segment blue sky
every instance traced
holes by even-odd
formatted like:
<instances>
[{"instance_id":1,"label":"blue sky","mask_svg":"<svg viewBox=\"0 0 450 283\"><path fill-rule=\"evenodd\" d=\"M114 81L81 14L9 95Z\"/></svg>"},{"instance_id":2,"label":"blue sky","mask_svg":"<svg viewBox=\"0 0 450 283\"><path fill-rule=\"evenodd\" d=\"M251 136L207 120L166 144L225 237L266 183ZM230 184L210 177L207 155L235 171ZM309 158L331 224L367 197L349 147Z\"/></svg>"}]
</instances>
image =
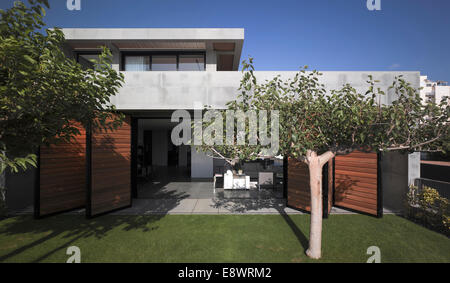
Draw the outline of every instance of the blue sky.
<instances>
[{"instance_id":1,"label":"blue sky","mask_svg":"<svg viewBox=\"0 0 450 283\"><path fill-rule=\"evenodd\" d=\"M255 0L229 0L225 1L207 0L81 0L82 11L67 11L66 0L50 0L51 7L46 18L47 26L72 27L208 27L218 28L233 27L245 28L245 39L242 59L250 55L255 58L255 66L257 70L297 70L300 66L307 65L314 69L323 70L417 70L433 79L450 81L450 0L381 0L381 11L369 11L366 7L366 0L279 0L275 1ZM13 0L1 0L0 9L12 6Z\"/></svg>"}]
</instances>

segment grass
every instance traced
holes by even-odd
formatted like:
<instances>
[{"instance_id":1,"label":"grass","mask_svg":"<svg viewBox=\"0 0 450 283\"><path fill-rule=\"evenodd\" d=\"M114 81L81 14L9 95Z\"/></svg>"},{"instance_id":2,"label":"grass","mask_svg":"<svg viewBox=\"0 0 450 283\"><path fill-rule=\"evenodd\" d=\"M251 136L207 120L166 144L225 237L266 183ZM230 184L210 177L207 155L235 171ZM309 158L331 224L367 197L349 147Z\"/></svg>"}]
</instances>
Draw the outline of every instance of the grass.
<instances>
[{"instance_id":1,"label":"grass","mask_svg":"<svg viewBox=\"0 0 450 283\"><path fill-rule=\"evenodd\" d=\"M155 216L116 216L110 215L88 220L76 215L62 215L36 221L32 217L24 216L11 218L0 221L0 262L63 262L67 261L66 248L74 245L81 248L81 262L317 262L307 258L305 254L309 232L309 215L177 215ZM381 251L381 262L450 262L450 239L398 216L387 215L380 219L363 215L332 215L323 222L323 257L319 262L364 262L370 257L366 253L368 246L378 246Z\"/></svg>"}]
</instances>

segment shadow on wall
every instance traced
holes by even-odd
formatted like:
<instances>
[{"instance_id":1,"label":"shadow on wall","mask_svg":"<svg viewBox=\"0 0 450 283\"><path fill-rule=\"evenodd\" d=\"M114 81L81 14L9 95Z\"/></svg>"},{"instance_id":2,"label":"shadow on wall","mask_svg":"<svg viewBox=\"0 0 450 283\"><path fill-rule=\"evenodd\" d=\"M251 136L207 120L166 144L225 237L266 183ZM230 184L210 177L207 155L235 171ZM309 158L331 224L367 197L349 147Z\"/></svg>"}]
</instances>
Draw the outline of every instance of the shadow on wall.
<instances>
[{"instance_id":1,"label":"shadow on wall","mask_svg":"<svg viewBox=\"0 0 450 283\"><path fill-rule=\"evenodd\" d=\"M335 180L335 190L334 197L335 202L340 203L344 201L348 198L348 195L353 195L351 194L355 191L355 187L359 184L356 180L352 180L352 178L348 175L341 175L339 180Z\"/></svg>"},{"instance_id":2,"label":"shadow on wall","mask_svg":"<svg viewBox=\"0 0 450 283\"><path fill-rule=\"evenodd\" d=\"M91 213L94 215L131 205L131 146L130 125L129 121L125 121L121 128L114 131L103 131L97 130L93 131L91 139L91 183Z\"/></svg>"},{"instance_id":3,"label":"shadow on wall","mask_svg":"<svg viewBox=\"0 0 450 283\"><path fill-rule=\"evenodd\" d=\"M40 167L38 171L40 175L39 177L40 183L38 186L39 194L35 197L39 197L39 211L40 215L45 215L84 206L86 202L86 180L84 177L86 173L85 165L86 163L86 137L84 128L80 124L76 124L80 134L69 141L65 141L61 140L55 144L48 147L41 146L39 159Z\"/></svg>"},{"instance_id":4,"label":"shadow on wall","mask_svg":"<svg viewBox=\"0 0 450 283\"><path fill-rule=\"evenodd\" d=\"M6 176L6 204L9 210L18 210L26 208L33 205L35 175L38 171L34 167L27 170L16 173L12 173L8 170L5 172Z\"/></svg>"}]
</instances>

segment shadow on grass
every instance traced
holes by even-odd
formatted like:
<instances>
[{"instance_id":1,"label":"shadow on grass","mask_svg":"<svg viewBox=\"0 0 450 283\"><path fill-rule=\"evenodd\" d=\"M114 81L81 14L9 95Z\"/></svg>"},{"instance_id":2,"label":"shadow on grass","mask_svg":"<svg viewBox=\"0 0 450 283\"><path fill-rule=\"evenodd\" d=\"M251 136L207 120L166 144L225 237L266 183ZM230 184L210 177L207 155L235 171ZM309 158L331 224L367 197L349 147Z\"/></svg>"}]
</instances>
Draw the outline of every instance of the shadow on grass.
<instances>
[{"instance_id":1,"label":"shadow on grass","mask_svg":"<svg viewBox=\"0 0 450 283\"><path fill-rule=\"evenodd\" d=\"M100 239L108 235L109 232L119 227L124 231L139 230L146 232L158 229L157 222L165 215L139 216L121 216L117 215L111 216L104 216L87 220L83 216L71 215L65 215L61 216L56 216L40 220L35 220L29 216L18 216L10 222L3 225L0 231L0 235L11 236L19 236L26 233L39 234L46 235L41 238L14 250L6 254L0 256L0 262L20 254L49 240L59 237L65 242L33 260L33 262L40 262L54 253L62 249L75 242L79 239L93 237Z\"/></svg>"},{"instance_id":2,"label":"shadow on grass","mask_svg":"<svg viewBox=\"0 0 450 283\"><path fill-rule=\"evenodd\" d=\"M3 255L0 255L0 262L7 260L30 249L57 237L63 239L64 243L33 260L35 262L40 262L56 252L64 248L80 239L93 237L101 239L108 235L108 233L115 229L120 228L125 231L139 230L143 232L147 232L158 229L157 222L168 213L172 209L178 206L181 200L188 196L182 193L159 191L158 196L165 200L156 204L156 206L148 207L145 203L140 205L135 205L122 215L120 210L117 215L106 215L90 219L85 219L84 215L77 215L69 214L59 215L37 220L30 216L18 216L12 219L8 222L0 226L0 235L11 236L19 236L25 234L31 234L44 235L43 237ZM149 211L159 211L159 214L148 214Z\"/></svg>"},{"instance_id":3,"label":"shadow on grass","mask_svg":"<svg viewBox=\"0 0 450 283\"><path fill-rule=\"evenodd\" d=\"M224 208L232 212L243 213L250 211L255 211L265 209L275 209L282 217L286 223L290 228L306 252L309 244L308 240L305 235L298 227L288 214L285 211L285 207L284 200L271 198L251 199L237 199L215 198L214 201L214 207L219 208Z\"/></svg>"}]
</instances>

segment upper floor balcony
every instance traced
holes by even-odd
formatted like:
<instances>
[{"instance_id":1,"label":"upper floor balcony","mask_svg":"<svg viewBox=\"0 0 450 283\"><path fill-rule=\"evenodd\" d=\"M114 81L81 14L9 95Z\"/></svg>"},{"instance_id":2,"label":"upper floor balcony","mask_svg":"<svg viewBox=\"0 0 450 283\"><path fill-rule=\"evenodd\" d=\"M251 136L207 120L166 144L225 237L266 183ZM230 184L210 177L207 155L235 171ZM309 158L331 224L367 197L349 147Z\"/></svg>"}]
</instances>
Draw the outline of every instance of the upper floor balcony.
<instances>
[{"instance_id":1,"label":"upper floor balcony","mask_svg":"<svg viewBox=\"0 0 450 283\"><path fill-rule=\"evenodd\" d=\"M176 63L190 61L189 56L203 54L204 70L209 71L229 71L238 70L239 66L244 39L244 29L234 28L211 29L205 28L126 28L122 29L112 28L105 29L89 28L62 29L66 39L65 50L68 56L79 58L79 53L88 58L99 53L102 46L106 46L113 52L113 66L119 70L125 70L125 65L131 66L140 62L144 65L153 66L157 60L160 66L166 63L171 64L175 57Z\"/></svg>"},{"instance_id":2,"label":"upper floor balcony","mask_svg":"<svg viewBox=\"0 0 450 283\"><path fill-rule=\"evenodd\" d=\"M244 29L152 29L95 29L63 29L67 42L65 49L68 56L73 56L82 64L89 64L91 59L98 55L101 46L108 46L113 53L112 68L124 73L125 79L124 85L116 96L112 97L112 102L119 110L158 110L191 109L205 105L220 109L225 107L227 102L236 98L242 74L238 71L244 39ZM418 89L420 82L420 72L340 72L335 72L324 72L320 79L328 90L341 88L347 82L364 94L368 88L367 82L369 74L381 82L376 85L388 94L380 98L381 103L391 103L395 98L388 89L396 76L401 75ZM295 76L296 72L284 71L259 71L255 74L260 82L278 75L285 79Z\"/></svg>"}]
</instances>

